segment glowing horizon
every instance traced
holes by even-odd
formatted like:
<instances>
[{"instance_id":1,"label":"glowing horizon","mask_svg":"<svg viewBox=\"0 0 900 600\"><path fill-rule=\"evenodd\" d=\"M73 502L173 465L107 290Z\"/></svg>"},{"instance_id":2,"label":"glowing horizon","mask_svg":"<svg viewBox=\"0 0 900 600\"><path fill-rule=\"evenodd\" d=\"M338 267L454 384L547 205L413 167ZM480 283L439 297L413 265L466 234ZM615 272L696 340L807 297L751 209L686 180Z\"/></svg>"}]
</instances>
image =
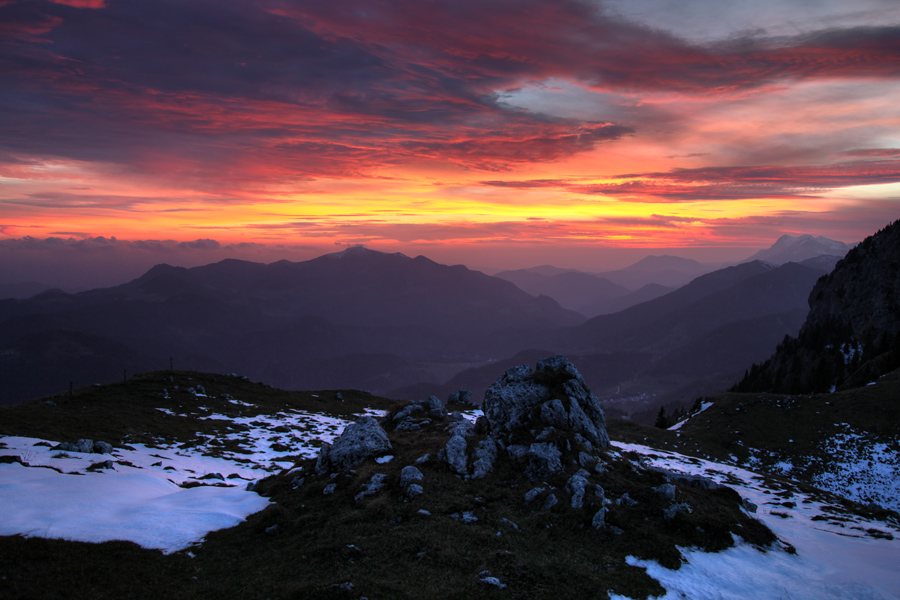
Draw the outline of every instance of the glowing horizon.
<instances>
[{"instance_id":1,"label":"glowing horizon","mask_svg":"<svg viewBox=\"0 0 900 600\"><path fill-rule=\"evenodd\" d=\"M753 11L690 0L675 9L664 0L385 2L374 0L318 3L271 0L262 3L153 0L1 1L0 242L36 238L167 240L290 247L306 258L338 245L362 243L377 249L436 248L443 257L474 256L488 247L494 263L523 249L551 248L571 263L586 249L767 247L782 234L811 234L854 243L900 216L900 7L888 0L864 0L848 10L841 3L759 2Z\"/></svg>"}]
</instances>

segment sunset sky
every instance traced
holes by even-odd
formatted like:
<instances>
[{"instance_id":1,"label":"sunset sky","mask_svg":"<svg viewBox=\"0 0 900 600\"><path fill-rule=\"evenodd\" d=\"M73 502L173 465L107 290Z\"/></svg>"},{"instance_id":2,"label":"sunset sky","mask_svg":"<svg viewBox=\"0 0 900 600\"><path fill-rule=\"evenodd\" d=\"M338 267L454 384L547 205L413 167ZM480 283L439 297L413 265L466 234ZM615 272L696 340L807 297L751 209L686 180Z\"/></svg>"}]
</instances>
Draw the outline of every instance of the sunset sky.
<instances>
[{"instance_id":1,"label":"sunset sky","mask_svg":"<svg viewBox=\"0 0 900 600\"><path fill-rule=\"evenodd\" d=\"M624 264L653 248L707 260L739 259L785 235L808 233L854 243L900 216L900 4L895 0L433 0L234 1L218 0L0 0L0 260L25 264L37 255L54 262L62 252L88 252L98 248L151 263L166 255L197 264L232 255L256 260L305 259L351 244L474 265L523 266L545 263L595 270Z\"/></svg>"}]
</instances>

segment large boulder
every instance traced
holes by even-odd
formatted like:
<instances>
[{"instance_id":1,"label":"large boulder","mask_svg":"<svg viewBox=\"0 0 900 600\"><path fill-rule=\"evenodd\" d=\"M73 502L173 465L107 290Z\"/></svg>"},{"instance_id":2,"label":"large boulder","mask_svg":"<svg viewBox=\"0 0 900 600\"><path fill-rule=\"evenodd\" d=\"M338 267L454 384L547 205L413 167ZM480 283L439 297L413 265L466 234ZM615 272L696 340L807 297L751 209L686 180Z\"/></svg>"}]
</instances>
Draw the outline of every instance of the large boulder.
<instances>
[{"instance_id":1,"label":"large boulder","mask_svg":"<svg viewBox=\"0 0 900 600\"><path fill-rule=\"evenodd\" d=\"M324 444L319 454L316 470L320 474L329 471L342 471L353 468L368 458L391 450L391 445L387 434L373 417L364 416L346 427L341 436L330 445Z\"/></svg>"},{"instance_id":2,"label":"large boulder","mask_svg":"<svg viewBox=\"0 0 900 600\"><path fill-rule=\"evenodd\" d=\"M500 439L534 421L561 429L567 429L579 434L598 447L608 447L610 443L606 428L605 416L595 395L591 393L575 366L563 356L556 356L539 361L534 371L527 365L511 368L486 391L482 408L490 424L491 434L495 439Z\"/></svg>"}]
</instances>

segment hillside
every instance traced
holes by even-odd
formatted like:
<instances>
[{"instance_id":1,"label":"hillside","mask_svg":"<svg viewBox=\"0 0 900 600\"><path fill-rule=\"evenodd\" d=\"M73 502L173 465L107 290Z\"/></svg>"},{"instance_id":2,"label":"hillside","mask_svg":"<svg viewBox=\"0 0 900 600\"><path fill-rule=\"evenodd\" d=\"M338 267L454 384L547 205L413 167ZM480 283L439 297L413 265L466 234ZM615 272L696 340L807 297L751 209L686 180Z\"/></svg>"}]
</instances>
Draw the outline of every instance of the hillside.
<instances>
[{"instance_id":1,"label":"hillside","mask_svg":"<svg viewBox=\"0 0 900 600\"><path fill-rule=\"evenodd\" d=\"M900 221L896 221L865 240L847 253L830 274L818 281L809 296L810 311L797 337L786 337L769 360L760 365L754 364L742 381L735 387L735 391L768 391L784 393L807 393L863 385L900 366Z\"/></svg>"},{"instance_id":2,"label":"hillside","mask_svg":"<svg viewBox=\"0 0 900 600\"><path fill-rule=\"evenodd\" d=\"M483 349L485 339L509 328L526 333L580 323L585 319L547 297L535 298L505 281L459 266L443 266L420 256L416 258L355 248L298 263L284 261L268 264L231 260L189 269L158 265L136 280L117 287L74 294L47 292L26 300L1 300L0 310L0 403L10 403L68 388L70 380L79 385L116 380L124 373L171 365L224 372L239 371L286 388L303 389L340 386L382 390L418 381L444 377L490 357ZM58 340L76 336L81 346L61 345ZM500 348L510 353L518 349L502 343ZM73 355L58 351L66 347L73 348Z\"/></svg>"}]
</instances>

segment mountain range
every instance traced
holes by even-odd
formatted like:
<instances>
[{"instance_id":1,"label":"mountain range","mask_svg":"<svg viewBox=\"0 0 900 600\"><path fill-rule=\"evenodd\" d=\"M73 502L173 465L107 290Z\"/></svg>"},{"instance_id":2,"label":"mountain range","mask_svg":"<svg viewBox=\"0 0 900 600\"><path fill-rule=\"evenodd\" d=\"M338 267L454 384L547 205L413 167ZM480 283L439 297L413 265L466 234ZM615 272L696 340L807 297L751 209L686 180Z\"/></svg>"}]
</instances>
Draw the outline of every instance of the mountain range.
<instances>
[{"instance_id":1,"label":"mountain range","mask_svg":"<svg viewBox=\"0 0 900 600\"><path fill-rule=\"evenodd\" d=\"M477 401L487 383L478 368L496 363L507 364L522 352L567 353L579 358L588 382L623 415L651 411L661 402L689 403L696 395L726 388L751 362L760 361L785 334L796 333L806 312L805 299L815 280L837 260L824 257L779 266L757 261L706 273L669 292L654 282L634 292L595 275L547 267L510 275L544 284L575 303L580 289L595 300L603 289L622 294L608 301L645 300L622 311L589 319L545 295L534 295L501 278L457 266L441 265L421 256L413 258L355 247L308 261L264 264L233 260L188 269L161 264L124 285L72 294L51 290L30 298L0 300L0 401L9 404L82 384L116 380L140 371L171 366L217 372L238 372L289 389L361 388L410 399L435 386L442 391L473 389ZM685 259L665 257L648 257L618 274L661 274L701 272L709 267Z\"/></svg>"}]
</instances>

